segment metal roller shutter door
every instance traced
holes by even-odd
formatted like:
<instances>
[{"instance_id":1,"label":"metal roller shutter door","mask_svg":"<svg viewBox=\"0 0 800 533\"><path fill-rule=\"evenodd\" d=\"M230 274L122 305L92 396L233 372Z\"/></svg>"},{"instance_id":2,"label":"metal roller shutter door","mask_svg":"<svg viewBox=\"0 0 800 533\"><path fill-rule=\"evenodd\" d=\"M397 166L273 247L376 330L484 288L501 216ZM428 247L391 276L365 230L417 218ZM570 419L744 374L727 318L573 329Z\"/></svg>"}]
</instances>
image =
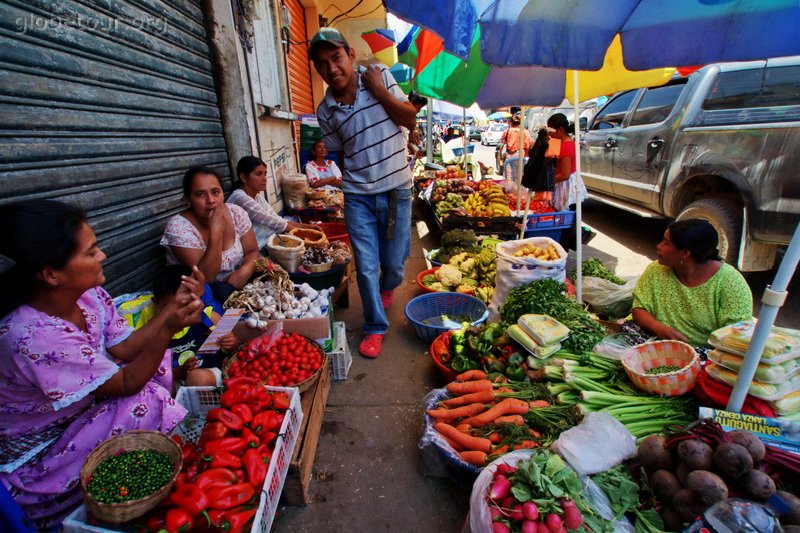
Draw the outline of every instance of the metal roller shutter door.
<instances>
[{"instance_id":1,"label":"metal roller shutter door","mask_svg":"<svg viewBox=\"0 0 800 533\"><path fill-rule=\"evenodd\" d=\"M90 221L108 258L105 264L108 291L113 294L146 288L163 262L163 249L157 244L167 219L184 208L181 189L182 175L189 166L200 164L214 167L228 179L229 168L200 1L182 0L144 0L85 4L75 1L52 2L35 0L26 2L12 1L0 4L0 126L3 148L0 157L0 202L32 198L53 198L77 204L89 211Z\"/></svg>"}]
</instances>

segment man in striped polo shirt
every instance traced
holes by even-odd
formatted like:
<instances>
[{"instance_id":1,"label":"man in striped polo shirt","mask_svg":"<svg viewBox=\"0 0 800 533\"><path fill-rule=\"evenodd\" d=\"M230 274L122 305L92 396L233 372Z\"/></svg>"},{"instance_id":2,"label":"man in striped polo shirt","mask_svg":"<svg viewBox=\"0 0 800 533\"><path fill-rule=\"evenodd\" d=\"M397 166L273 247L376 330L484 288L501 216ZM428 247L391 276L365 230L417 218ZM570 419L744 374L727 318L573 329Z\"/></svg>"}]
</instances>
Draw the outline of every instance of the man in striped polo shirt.
<instances>
[{"instance_id":1,"label":"man in striped polo shirt","mask_svg":"<svg viewBox=\"0 0 800 533\"><path fill-rule=\"evenodd\" d=\"M386 67L374 65L356 70L354 66L355 54L339 31L323 27L310 41L309 56L319 74L328 85L324 99L317 109L317 117L326 145L331 152L341 152L344 160L343 183L345 219L356 263L357 278L364 314L364 337L358 348L362 356L374 358L380 354L382 341L389 326L385 310L391 303L394 290L403 280L404 266L410 250L412 175L406 159L406 137L401 127L411 129L416 126L416 109L406 98Z\"/></svg>"}]
</instances>

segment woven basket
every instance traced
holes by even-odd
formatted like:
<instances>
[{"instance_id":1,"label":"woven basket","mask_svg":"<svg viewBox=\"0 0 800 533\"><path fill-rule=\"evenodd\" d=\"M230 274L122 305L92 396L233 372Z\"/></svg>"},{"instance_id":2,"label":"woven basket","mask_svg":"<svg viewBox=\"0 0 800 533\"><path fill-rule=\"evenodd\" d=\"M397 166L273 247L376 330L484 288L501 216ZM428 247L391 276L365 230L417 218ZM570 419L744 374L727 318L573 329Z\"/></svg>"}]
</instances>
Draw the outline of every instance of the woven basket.
<instances>
[{"instance_id":1,"label":"woven basket","mask_svg":"<svg viewBox=\"0 0 800 533\"><path fill-rule=\"evenodd\" d=\"M90 514L100 520L113 524L123 523L142 516L155 507L168 495L182 466L182 453L179 445L161 432L145 430L132 430L104 441L93 450L86 459L80 473L80 480L84 501ZM150 496L140 499L121 503L109 504L98 502L87 491L88 482L95 468L106 459L122 451L133 451L135 450L153 450L167 454L172 460L174 467L171 479L161 488Z\"/></svg>"},{"instance_id":2,"label":"woven basket","mask_svg":"<svg viewBox=\"0 0 800 533\"><path fill-rule=\"evenodd\" d=\"M289 234L298 238L302 239L306 247L320 247L328 245L328 239L324 232L314 229L300 228L296 228L289 231Z\"/></svg>"},{"instance_id":3,"label":"woven basket","mask_svg":"<svg viewBox=\"0 0 800 533\"><path fill-rule=\"evenodd\" d=\"M437 325L428 323L424 321L447 315L450 319L460 321L468 321L472 325L478 325L484 322L488 317L488 308L483 302L476 298L462 293L442 292L434 292L418 296L410 301L406 306L404 312L418 339L426 343L430 343L443 332L458 328L453 328L446 325Z\"/></svg>"},{"instance_id":4,"label":"woven basket","mask_svg":"<svg viewBox=\"0 0 800 533\"><path fill-rule=\"evenodd\" d=\"M621 362L631 380L636 387L647 392L664 396L675 396L685 394L694 388L700 369L700 360L694 349L689 345L680 341L668 340L663 340L641 344L633 347L623 354ZM679 366L680 370L662 374L653 375L645 374L647 370L662 366Z\"/></svg>"},{"instance_id":5,"label":"woven basket","mask_svg":"<svg viewBox=\"0 0 800 533\"><path fill-rule=\"evenodd\" d=\"M303 263L303 265L309 272L313 273L317 273L329 271L333 265L333 260L323 263Z\"/></svg>"}]
</instances>

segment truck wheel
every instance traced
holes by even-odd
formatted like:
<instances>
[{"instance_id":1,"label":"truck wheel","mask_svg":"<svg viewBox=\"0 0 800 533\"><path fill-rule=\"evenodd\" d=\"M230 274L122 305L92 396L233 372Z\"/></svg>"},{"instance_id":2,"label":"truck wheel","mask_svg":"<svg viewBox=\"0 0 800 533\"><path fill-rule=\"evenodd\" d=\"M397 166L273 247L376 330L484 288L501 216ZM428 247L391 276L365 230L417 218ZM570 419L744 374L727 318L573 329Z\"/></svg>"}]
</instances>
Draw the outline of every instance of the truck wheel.
<instances>
[{"instance_id":1,"label":"truck wheel","mask_svg":"<svg viewBox=\"0 0 800 533\"><path fill-rule=\"evenodd\" d=\"M741 235L742 219L741 206L734 202L720 199L701 199L690 204L675 218L679 221L694 218L698 218L706 220L714 227L719 236L719 243L718 247L720 256L725 262L735 266L737 261Z\"/></svg>"}]
</instances>

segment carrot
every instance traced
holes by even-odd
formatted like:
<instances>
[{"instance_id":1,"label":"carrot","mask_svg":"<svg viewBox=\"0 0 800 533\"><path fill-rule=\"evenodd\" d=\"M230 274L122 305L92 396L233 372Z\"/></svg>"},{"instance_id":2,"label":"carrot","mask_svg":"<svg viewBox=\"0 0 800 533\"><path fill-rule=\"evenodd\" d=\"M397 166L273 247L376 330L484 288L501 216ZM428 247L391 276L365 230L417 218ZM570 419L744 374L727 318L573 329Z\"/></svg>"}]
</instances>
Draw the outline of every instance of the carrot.
<instances>
[{"instance_id":1,"label":"carrot","mask_svg":"<svg viewBox=\"0 0 800 533\"><path fill-rule=\"evenodd\" d=\"M461 423L454 427L459 431L465 433L469 433L472 428L472 426L468 424L462 423Z\"/></svg>"},{"instance_id":2,"label":"carrot","mask_svg":"<svg viewBox=\"0 0 800 533\"><path fill-rule=\"evenodd\" d=\"M529 406L532 408L539 408L550 407L551 403L545 400L533 400L529 402Z\"/></svg>"},{"instance_id":3,"label":"carrot","mask_svg":"<svg viewBox=\"0 0 800 533\"><path fill-rule=\"evenodd\" d=\"M485 379L487 375L484 371L476 369L472 369L474 370L469 370L460 374L456 378L455 380L465 382L463 381L481 380Z\"/></svg>"},{"instance_id":4,"label":"carrot","mask_svg":"<svg viewBox=\"0 0 800 533\"><path fill-rule=\"evenodd\" d=\"M482 391L456 396L442 402L441 403L449 408L474 403L490 403L494 401L495 397L495 392L491 390Z\"/></svg>"},{"instance_id":5,"label":"carrot","mask_svg":"<svg viewBox=\"0 0 800 533\"><path fill-rule=\"evenodd\" d=\"M493 431L486 437L494 444L498 444L501 442L502 438L499 432L495 431Z\"/></svg>"},{"instance_id":6,"label":"carrot","mask_svg":"<svg viewBox=\"0 0 800 533\"><path fill-rule=\"evenodd\" d=\"M464 450L464 447L452 440L440 434L440 435L455 451L459 452Z\"/></svg>"},{"instance_id":7,"label":"carrot","mask_svg":"<svg viewBox=\"0 0 800 533\"><path fill-rule=\"evenodd\" d=\"M451 421L460 418L473 416L482 412L485 408L482 403L474 403L472 404L452 409L435 409L427 410L427 413L432 417L442 421Z\"/></svg>"},{"instance_id":8,"label":"carrot","mask_svg":"<svg viewBox=\"0 0 800 533\"><path fill-rule=\"evenodd\" d=\"M504 444L493 449L491 453L493 455L501 455L507 453L510 449L509 445L508 444Z\"/></svg>"},{"instance_id":9,"label":"carrot","mask_svg":"<svg viewBox=\"0 0 800 533\"><path fill-rule=\"evenodd\" d=\"M447 385L448 391L456 395L462 395L476 392L493 390L494 387L491 381L487 380L475 380L477 381L459 382L452 382Z\"/></svg>"},{"instance_id":10,"label":"carrot","mask_svg":"<svg viewBox=\"0 0 800 533\"><path fill-rule=\"evenodd\" d=\"M523 414L527 413L529 410L528 402L513 398L506 398L501 401L486 411L464 421L476 427L484 426L491 423L497 418L504 415Z\"/></svg>"},{"instance_id":11,"label":"carrot","mask_svg":"<svg viewBox=\"0 0 800 533\"><path fill-rule=\"evenodd\" d=\"M482 467L487 465L487 453L482 451L468 450L470 451L463 451L458 453L461 459L470 464Z\"/></svg>"},{"instance_id":12,"label":"carrot","mask_svg":"<svg viewBox=\"0 0 800 533\"><path fill-rule=\"evenodd\" d=\"M441 434L462 446L468 450L481 451L487 454L490 450L492 445L488 439L484 438L471 436L461 432L449 424L439 422L434 425L435 429Z\"/></svg>"},{"instance_id":13,"label":"carrot","mask_svg":"<svg viewBox=\"0 0 800 533\"><path fill-rule=\"evenodd\" d=\"M524 440L514 444L514 449L527 449L539 447L541 445L537 442L532 440Z\"/></svg>"},{"instance_id":14,"label":"carrot","mask_svg":"<svg viewBox=\"0 0 800 533\"><path fill-rule=\"evenodd\" d=\"M493 423L496 424L512 424L518 426L524 426L525 422L524 418L520 414L511 415L501 416L495 419Z\"/></svg>"},{"instance_id":15,"label":"carrot","mask_svg":"<svg viewBox=\"0 0 800 533\"><path fill-rule=\"evenodd\" d=\"M531 435L534 439L539 439L542 437L541 433L532 428L529 428L529 431Z\"/></svg>"}]
</instances>

